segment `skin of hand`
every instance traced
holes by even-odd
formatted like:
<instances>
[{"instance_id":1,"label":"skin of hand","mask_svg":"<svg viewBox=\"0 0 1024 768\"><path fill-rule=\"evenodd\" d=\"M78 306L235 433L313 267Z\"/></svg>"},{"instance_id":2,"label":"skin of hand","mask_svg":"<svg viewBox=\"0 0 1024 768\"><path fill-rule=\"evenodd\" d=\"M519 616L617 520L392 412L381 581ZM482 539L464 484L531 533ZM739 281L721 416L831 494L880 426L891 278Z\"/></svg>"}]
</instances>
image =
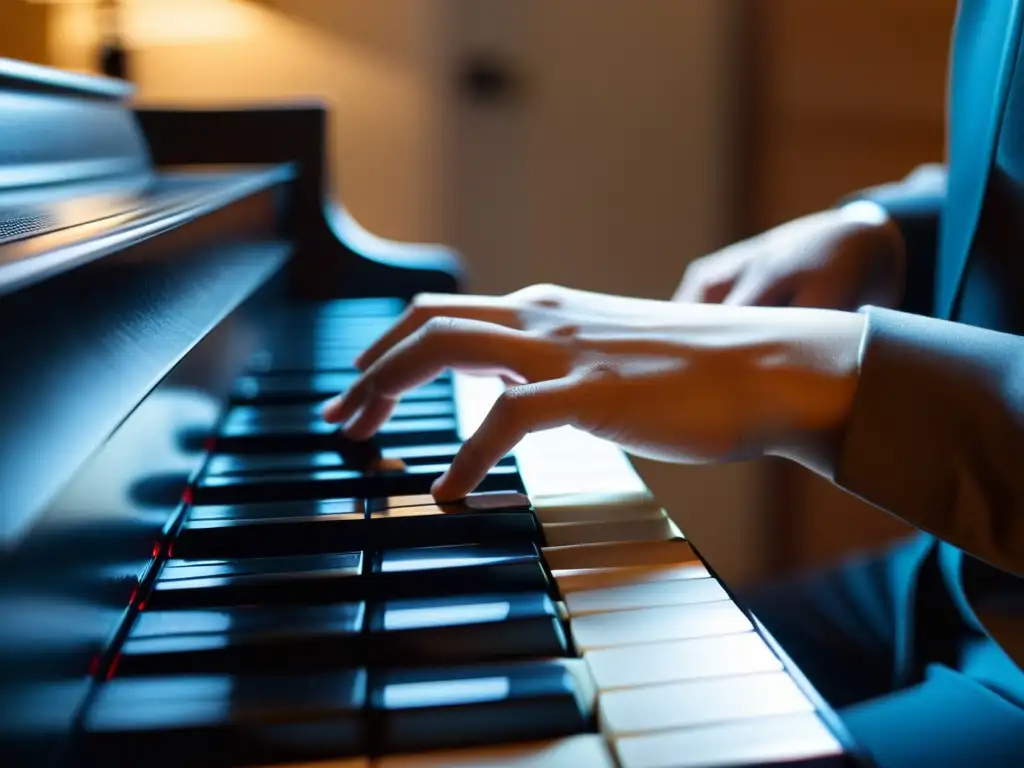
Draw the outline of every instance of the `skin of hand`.
<instances>
[{"instance_id":1,"label":"skin of hand","mask_svg":"<svg viewBox=\"0 0 1024 768\"><path fill-rule=\"evenodd\" d=\"M901 302L905 286L905 249L899 229L882 208L869 202L855 202L845 206L799 218L691 262L673 297L675 301L745 305L813 307L853 310L865 304L893 308Z\"/></svg>"},{"instance_id":2,"label":"skin of hand","mask_svg":"<svg viewBox=\"0 0 1024 768\"><path fill-rule=\"evenodd\" d=\"M528 433L568 424L614 442L635 455L671 462L718 462L770 454L786 456L827 474L855 394L864 324L862 315L830 310L701 305L628 298L548 286L534 286L502 297L426 295L417 299L391 329L356 360L364 375L346 392L326 404L322 415L356 441L370 438L389 417L402 394L435 378L446 369L502 375L508 385L475 434L466 440L447 472L434 484L433 493L440 501L460 498L472 491L489 470Z\"/></svg>"}]
</instances>

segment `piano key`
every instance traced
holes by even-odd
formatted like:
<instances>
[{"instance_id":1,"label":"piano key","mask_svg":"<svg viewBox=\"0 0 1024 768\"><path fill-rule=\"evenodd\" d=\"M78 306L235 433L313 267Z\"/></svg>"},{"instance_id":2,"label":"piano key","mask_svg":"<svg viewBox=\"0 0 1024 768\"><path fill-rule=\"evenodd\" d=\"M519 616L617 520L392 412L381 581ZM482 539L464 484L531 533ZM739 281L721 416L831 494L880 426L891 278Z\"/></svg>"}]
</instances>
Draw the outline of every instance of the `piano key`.
<instances>
[{"instance_id":1,"label":"piano key","mask_svg":"<svg viewBox=\"0 0 1024 768\"><path fill-rule=\"evenodd\" d=\"M633 645L589 651L584 654L589 669L599 690L603 692L620 688L629 688L716 676L741 675L783 670L783 665L758 633L750 631L744 633L638 645Z\"/></svg>"},{"instance_id":2,"label":"piano key","mask_svg":"<svg viewBox=\"0 0 1024 768\"><path fill-rule=\"evenodd\" d=\"M172 557L166 561L159 574L159 580L165 581L237 576L253 576L300 573L306 571L321 571L358 572L361 568L362 561L360 552L347 552L305 556L260 557L229 559L188 559L178 558L177 543L174 544Z\"/></svg>"},{"instance_id":3,"label":"piano key","mask_svg":"<svg viewBox=\"0 0 1024 768\"><path fill-rule=\"evenodd\" d=\"M225 558L312 554L340 551L473 543L541 542L541 531L528 506L519 501L525 498L517 494L501 494L507 506L482 512L472 496L464 501L441 505L434 504L381 510L365 515L361 503L353 501L338 512L326 514L311 504L283 503L280 517L271 517L274 504L223 506L217 519L187 519L174 545L174 556L186 558ZM245 518L250 505L260 507L258 518ZM300 514L305 507L314 507L305 515Z\"/></svg>"},{"instance_id":4,"label":"piano key","mask_svg":"<svg viewBox=\"0 0 1024 768\"><path fill-rule=\"evenodd\" d=\"M340 551L347 552L366 548L370 541L369 525L362 509L329 514L319 513L303 517L294 514L295 510L287 510L288 516L273 518L244 519L246 504L232 508L238 511L238 516L218 519L188 519L174 542L173 550L175 557L196 559L247 558L320 554Z\"/></svg>"},{"instance_id":5,"label":"piano key","mask_svg":"<svg viewBox=\"0 0 1024 768\"><path fill-rule=\"evenodd\" d=\"M313 500L340 497L367 497L429 493L433 483L450 465L412 465L403 470L364 474L354 470L338 469L317 470L298 472L277 472L260 475L229 475L204 477L194 486L193 495L194 504L239 504L260 502ZM506 464L500 464L489 472L477 488L481 491L522 491L517 467Z\"/></svg>"},{"instance_id":6,"label":"piano key","mask_svg":"<svg viewBox=\"0 0 1024 768\"><path fill-rule=\"evenodd\" d=\"M500 510L516 510L529 511L533 508L528 497L522 493L493 491L491 492L474 492L458 502L440 504L442 508L454 511L463 510L483 513ZM415 494L413 495L396 495L372 498L367 501L367 509L372 512L408 507L428 506L436 504L432 494Z\"/></svg>"},{"instance_id":7,"label":"piano key","mask_svg":"<svg viewBox=\"0 0 1024 768\"><path fill-rule=\"evenodd\" d=\"M730 601L723 601L631 610L627 613L621 612L587 614L573 618L570 626L575 645L582 652L610 647L740 633L752 629L751 623L744 613Z\"/></svg>"},{"instance_id":8,"label":"piano key","mask_svg":"<svg viewBox=\"0 0 1024 768\"><path fill-rule=\"evenodd\" d=\"M595 613L685 605L708 602L727 601L729 596L718 580L710 578L678 580L577 591L565 596L565 603L570 616L574 618Z\"/></svg>"},{"instance_id":9,"label":"piano key","mask_svg":"<svg viewBox=\"0 0 1024 768\"><path fill-rule=\"evenodd\" d=\"M301 608L253 607L200 611L143 611L121 649L117 669L117 675L205 673L289 672L350 666L353 659L362 659L364 603L342 603L333 605Z\"/></svg>"},{"instance_id":10,"label":"piano key","mask_svg":"<svg viewBox=\"0 0 1024 768\"><path fill-rule=\"evenodd\" d=\"M225 417L225 424L304 425L322 422L323 404L312 404L267 405L261 406L244 405L231 408ZM453 401L440 400L410 401L403 401L397 403L391 416L392 419L454 417L455 409Z\"/></svg>"},{"instance_id":11,"label":"piano key","mask_svg":"<svg viewBox=\"0 0 1024 768\"><path fill-rule=\"evenodd\" d=\"M321 402L342 392L352 385L358 376L356 372L330 372L310 374L297 374L289 373L241 376L236 381L231 397L232 402L240 404L289 404ZM403 399L409 401L432 400L449 400L452 396L452 388L448 381L441 379L403 394Z\"/></svg>"},{"instance_id":12,"label":"piano key","mask_svg":"<svg viewBox=\"0 0 1024 768\"><path fill-rule=\"evenodd\" d=\"M462 664L530 658L556 657L566 655L568 647L565 634L550 597L542 592L499 594L490 593L464 596L388 601L372 609L369 644L377 661L405 666L431 664Z\"/></svg>"},{"instance_id":13,"label":"piano key","mask_svg":"<svg viewBox=\"0 0 1024 768\"><path fill-rule=\"evenodd\" d=\"M681 564L700 561L686 540L671 540L662 542L621 542L578 545L545 548L544 557L549 566L553 570L632 566Z\"/></svg>"},{"instance_id":14,"label":"piano key","mask_svg":"<svg viewBox=\"0 0 1024 768\"><path fill-rule=\"evenodd\" d=\"M599 715L604 733L615 738L641 733L708 725L735 720L815 711L814 706L790 676L783 671L750 675L710 678L612 691L600 695Z\"/></svg>"},{"instance_id":15,"label":"piano key","mask_svg":"<svg viewBox=\"0 0 1024 768\"><path fill-rule=\"evenodd\" d=\"M575 684L575 678L561 661L551 661L486 665L458 668L389 670L381 673L370 694L371 705L380 718L381 751L396 753L552 738L585 732L590 714L582 706L582 697Z\"/></svg>"},{"instance_id":16,"label":"piano key","mask_svg":"<svg viewBox=\"0 0 1024 768\"><path fill-rule=\"evenodd\" d=\"M345 515L356 513L361 516L365 515L365 507L362 501L349 498L336 498L290 502L256 503L240 505L203 505L190 507L187 514L187 521L215 520L237 520L250 521L270 519L302 518L318 516Z\"/></svg>"},{"instance_id":17,"label":"piano key","mask_svg":"<svg viewBox=\"0 0 1024 768\"><path fill-rule=\"evenodd\" d=\"M711 574L701 562L691 562L680 565L661 565L570 569L556 570L552 572L560 593L565 596L576 591L608 588L612 587L709 577Z\"/></svg>"},{"instance_id":18,"label":"piano key","mask_svg":"<svg viewBox=\"0 0 1024 768\"><path fill-rule=\"evenodd\" d=\"M374 761L373 768L566 768L573 765L582 768L616 768L605 740L598 734L580 734L572 736L550 740L434 752L385 756ZM334 766L321 766L321 768L334 768Z\"/></svg>"},{"instance_id":19,"label":"piano key","mask_svg":"<svg viewBox=\"0 0 1024 768\"><path fill-rule=\"evenodd\" d=\"M244 369L247 374L288 373L354 372L355 368L355 361L360 351L367 345L352 343L339 347L330 344L320 345L310 348L294 349L280 348L276 351L263 350L253 355L246 364Z\"/></svg>"},{"instance_id":20,"label":"piano key","mask_svg":"<svg viewBox=\"0 0 1024 768\"><path fill-rule=\"evenodd\" d=\"M542 534L534 516L528 509L491 510L486 512L479 512L469 507L457 503L452 504L394 508L371 513L367 520L373 548L415 547L467 543L510 543L521 541L541 544Z\"/></svg>"},{"instance_id":21,"label":"piano key","mask_svg":"<svg viewBox=\"0 0 1024 768\"><path fill-rule=\"evenodd\" d=\"M581 493L558 496L538 498L535 503L539 519L544 523L564 523L632 520L663 516L665 512L659 503L646 493L609 493L597 494Z\"/></svg>"},{"instance_id":22,"label":"piano key","mask_svg":"<svg viewBox=\"0 0 1024 768\"><path fill-rule=\"evenodd\" d=\"M365 469L365 462L360 461L354 462L348 457L349 449L337 450L307 453L267 453L213 454L208 462L205 471L206 475L256 474L279 471L302 471L316 468L327 469ZM380 447L375 456L388 464L400 462L403 466L430 464L450 464L461 445L452 443L435 444ZM514 466L514 459L511 454L498 461L502 466Z\"/></svg>"},{"instance_id":23,"label":"piano key","mask_svg":"<svg viewBox=\"0 0 1024 768\"><path fill-rule=\"evenodd\" d=\"M519 542L499 546L472 544L468 545L395 549L383 551L373 569L374 588L377 594L395 598L403 597L438 596L487 592L549 592L550 585L535 545Z\"/></svg>"},{"instance_id":24,"label":"piano key","mask_svg":"<svg viewBox=\"0 0 1024 768\"><path fill-rule=\"evenodd\" d=\"M118 766L159 765L256 765L362 754L363 710L367 692L366 671L357 669L304 675L266 676L189 675L158 677L117 678L99 685L91 705L83 714L82 731L89 764Z\"/></svg>"},{"instance_id":25,"label":"piano key","mask_svg":"<svg viewBox=\"0 0 1024 768\"><path fill-rule=\"evenodd\" d=\"M333 450L342 453L347 439L339 430L338 425L317 420L306 423L267 425L255 422L226 423L214 438L214 451L228 453L263 452L288 453L313 453ZM454 430L456 422L453 417L435 417L387 421L377 432L373 442L382 447L453 442L456 438Z\"/></svg>"},{"instance_id":26,"label":"piano key","mask_svg":"<svg viewBox=\"0 0 1024 768\"><path fill-rule=\"evenodd\" d=\"M840 744L820 719L812 712L755 719L627 737L616 741L615 747L621 768L694 768L784 765L842 766L847 764Z\"/></svg>"},{"instance_id":27,"label":"piano key","mask_svg":"<svg viewBox=\"0 0 1024 768\"><path fill-rule=\"evenodd\" d=\"M364 599L364 581L359 578L362 568L362 553L327 555L287 558L255 558L230 561L206 561L199 564L167 568L162 571L147 599L149 608L192 608L262 604L293 603L297 605L327 603ZM254 570L253 561L275 560L280 565ZM215 568L226 572L210 574Z\"/></svg>"},{"instance_id":28,"label":"piano key","mask_svg":"<svg viewBox=\"0 0 1024 768\"><path fill-rule=\"evenodd\" d=\"M676 538L681 539L682 535L666 514L660 516L646 519L605 522L552 523L544 524L543 528L547 545L551 547L570 545L633 541L664 541Z\"/></svg>"}]
</instances>

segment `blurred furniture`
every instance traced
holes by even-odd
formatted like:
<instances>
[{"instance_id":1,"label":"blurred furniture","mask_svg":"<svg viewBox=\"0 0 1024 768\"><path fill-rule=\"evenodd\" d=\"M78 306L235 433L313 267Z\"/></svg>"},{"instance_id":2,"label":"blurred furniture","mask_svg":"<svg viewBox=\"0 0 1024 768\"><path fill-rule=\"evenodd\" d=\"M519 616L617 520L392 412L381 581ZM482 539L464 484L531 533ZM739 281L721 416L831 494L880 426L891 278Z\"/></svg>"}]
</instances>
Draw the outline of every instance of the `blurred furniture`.
<instances>
[{"instance_id":1,"label":"blurred furniture","mask_svg":"<svg viewBox=\"0 0 1024 768\"><path fill-rule=\"evenodd\" d=\"M948 43L956 6L955 0L753 0L747 4L744 31L746 52L744 182L737 187L742 226L737 235L751 234L803 214L832 205L843 195L861 187L899 178L920 163L940 161L943 155L944 98ZM782 464L772 464L766 502L772 533L767 568L774 571L813 566L860 547L876 545L909 530L903 523L854 499L808 472Z\"/></svg>"}]
</instances>

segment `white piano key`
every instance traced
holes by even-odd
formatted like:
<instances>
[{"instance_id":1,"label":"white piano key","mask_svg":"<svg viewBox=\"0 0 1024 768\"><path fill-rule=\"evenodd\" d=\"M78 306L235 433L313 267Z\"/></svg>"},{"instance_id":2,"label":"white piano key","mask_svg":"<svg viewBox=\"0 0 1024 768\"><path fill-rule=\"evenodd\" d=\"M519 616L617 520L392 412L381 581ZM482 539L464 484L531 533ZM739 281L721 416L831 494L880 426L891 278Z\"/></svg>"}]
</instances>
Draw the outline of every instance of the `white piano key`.
<instances>
[{"instance_id":1,"label":"white piano key","mask_svg":"<svg viewBox=\"0 0 1024 768\"><path fill-rule=\"evenodd\" d=\"M685 540L679 539L662 542L619 542L543 548L543 556L550 569L555 570L674 564L699 562L699 559Z\"/></svg>"},{"instance_id":2,"label":"white piano key","mask_svg":"<svg viewBox=\"0 0 1024 768\"><path fill-rule=\"evenodd\" d=\"M843 750L839 743L815 714L805 713L738 721L712 726L691 728L617 739L615 747L622 768L710 768L717 766L765 765L815 760L824 762L833 757L839 766Z\"/></svg>"},{"instance_id":3,"label":"white piano key","mask_svg":"<svg viewBox=\"0 0 1024 768\"><path fill-rule=\"evenodd\" d=\"M629 688L719 676L750 674L783 670L783 664L758 634L752 631L742 633L669 642L626 646L589 651L583 655L599 691L604 692L620 688Z\"/></svg>"},{"instance_id":4,"label":"white piano key","mask_svg":"<svg viewBox=\"0 0 1024 768\"><path fill-rule=\"evenodd\" d=\"M550 546L632 541L663 541L682 537L671 520L665 515L655 518L617 521L543 524L543 529L546 542Z\"/></svg>"},{"instance_id":5,"label":"white piano key","mask_svg":"<svg viewBox=\"0 0 1024 768\"><path fill-rule=\"evenodd\" d=\"M604 738L596 734L582 734L566 738L548 741L511 744L437 752L387 756L373 762L374 768L499 768L564 768L575 766L582 768L614 768L614 763Z\"/></svg>"},{"instance_id":6,"label":"white piano key","mask_svg":"<svg viewBox=\"0 0 1024 768\"><path fill-rule=\"evenodd\" d=\"M621 586L647 584L688 579L707 578L711 574L701 562L692 562L681 565L661 565L570 569L553 570L552 574L562 595L567 595L576 591L607 588Z\"/></svg>"},{"instance_id":7,"label":"white piano key","mask_svg":"<svg viewBox=\"0 0 1024 768\"><path fill-rule=\"evenodd\" d=\"M614 444L572 427L562 427L531 434L522 440L514 451L528 495L533 499L576 493L581 488L587 488L589 493L647 493L646 487L621 449ZM452 376L457 409L458 435L464 440L474 433L504 388L503 382L494 377L471 376L457 371Z\"/></svg>"},{"instance_id":8,"label":"white piano key","mask_svg":"<svg viewBox=\"0 0 1024 768\"><path fill-rule=\"evenodd\" d=\"M662 507L648 492L643 492L594 494L587 492L538 498L533 505L539 520L544 523L569 522L587 522L604 520L611 521L652 517L659 517L665 513Z\"/></svg>"},{"instance_id":9,"label":"white piano key","mask_svg":"<svg viewBox=\"0 0 1024 768\"><path fill-rule=\"evenodd\" d=\"M641 733L715 724L734 720L814 711L814 707L790 676L784 672L769 673L704 679L612 691L602 694L598 702L603 733L616 738Z\"/></svg>"},{"instance_id":10,"label":"white piano key","mask_svg":"<svg viewBox=\"0 0 1024 768\"><path fill-rule=\"evenodd\" d=\"M728 594L717 579L709 578L691 579L578 591L565 596L565 602L570 616L576 618L587 614L682 605L729 600Z\"/></svg>"},{"instance_id":11,"label":"white piano key","mask_svg":"<svg viewBox=\"0 0 1024 768\"><path fill-rule=\"evenodd\" d=\"M752 629L751 621L730 601L716 602L583 615L573 618L569 626L574 642L581 652L603 648L740 633Z\"/></svg>"}]
</instances>

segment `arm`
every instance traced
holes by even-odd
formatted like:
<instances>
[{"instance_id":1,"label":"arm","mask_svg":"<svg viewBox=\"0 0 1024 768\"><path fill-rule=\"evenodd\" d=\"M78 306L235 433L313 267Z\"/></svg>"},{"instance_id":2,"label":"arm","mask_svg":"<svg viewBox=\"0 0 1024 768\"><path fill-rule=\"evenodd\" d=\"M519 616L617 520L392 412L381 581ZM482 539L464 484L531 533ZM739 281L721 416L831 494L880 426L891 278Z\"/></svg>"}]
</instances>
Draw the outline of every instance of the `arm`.
<instances>
[{"instance_id":1,"label":"arm","mask_svg":"<svg viewBox=\"0 0 1024 768\"><path fill-rule=\"evenodd\" d=\"M918 168L901 181L869 188L855 193L844 199L844 203L862 200L871 201L882 207L901 232L906 248L906 291L900 308L905 311L925 315L933 315L933 297L934 275L938 243L939 219L946 195L947 175L945 165L926 165Z\"/></svg>"},{"instance_id":2,"label":"arm","mask_svg":"<svg viewBox=\"0 0 1024 768\"><path fill-rule=\"evenodd\" d=\"M1024 338L898 312L868 307L863 310L868 319L863 342L859 381L834 473L836 484L922 529L1005 571L1024 576Z\"/></svg>"}]
</instances>

